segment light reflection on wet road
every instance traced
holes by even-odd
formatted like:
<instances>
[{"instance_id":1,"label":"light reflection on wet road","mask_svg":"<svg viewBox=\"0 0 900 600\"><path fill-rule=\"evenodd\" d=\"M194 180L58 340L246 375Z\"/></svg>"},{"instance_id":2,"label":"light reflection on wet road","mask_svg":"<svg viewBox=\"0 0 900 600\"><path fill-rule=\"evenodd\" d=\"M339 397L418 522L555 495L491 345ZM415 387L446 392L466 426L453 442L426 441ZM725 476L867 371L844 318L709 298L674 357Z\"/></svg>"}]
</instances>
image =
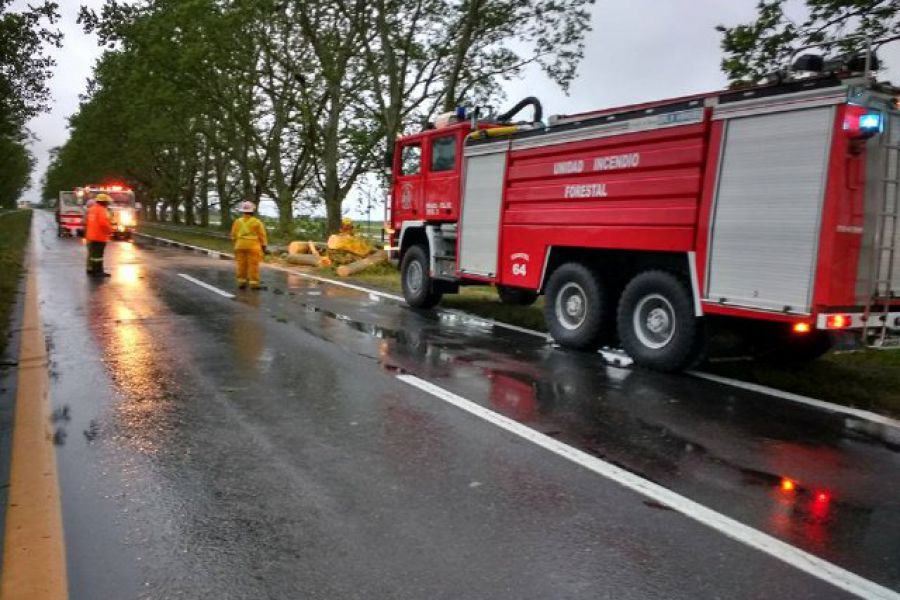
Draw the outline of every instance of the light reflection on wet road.
<instances>
[{"instance_id":1,"label":"light reflection on wet road","mask_svg":"<svg viewBox=\"0 0 900 600\"><path fill-rule=\"evenodd\" d=\"M840 417L698 380L601 366L595 357L561 351L527 335L494 330L489 324L446 313L417 312L373 296L274 271L264 273L271 289L226 300L177 277L182 272L230 291L231 264L164 247L111 244L109 259L110 281L97 283L83 278L83 250L75 240L56 240L50 216L38 215L41 307L51 348L52 401L58 412L59 461L72 598L247 597L373 598L842 597L839 591L547 454L395 382L393 372L412 373L884 585L900 589L900 454L896 439L860 431ZM784 477L796 482L793 490L782 489Z\"/></svg>"}]
</instances>

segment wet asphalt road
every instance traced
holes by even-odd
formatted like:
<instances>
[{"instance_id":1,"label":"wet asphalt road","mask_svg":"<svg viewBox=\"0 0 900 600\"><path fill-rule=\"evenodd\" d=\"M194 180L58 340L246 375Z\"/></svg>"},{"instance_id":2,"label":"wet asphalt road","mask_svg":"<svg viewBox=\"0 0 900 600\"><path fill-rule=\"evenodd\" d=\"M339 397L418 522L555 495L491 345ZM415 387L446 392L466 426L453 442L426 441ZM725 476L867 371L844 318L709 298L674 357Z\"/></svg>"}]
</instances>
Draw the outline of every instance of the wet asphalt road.
<instances>
[{"instance_id":1,"label":"wet asphalt road","mask_svg":"<svg viewBox=\"0 0 900 600\"><path fill-rule=\"evenodd\" d=\"M84 247L74 239L57 240L51 214L35 214L41 310L50 349L51 385L72 599L217 598L563 599L580 598L842 598L848 594L398 381L396 372L414 374L894 590L900 589L900 446L896 435L854 420L684 376L663 376L603 366L596 357L563 352L533 337L439 312L419 313L378 297L274 271L263 272L270 290L226 299L178 276L179 272L231 291L231 263L161 246L112 243L106 256L112 279L98 283L84 278ZM782 476L798 481L797 491L780 490Z\"/></svg>"}]
</instances>

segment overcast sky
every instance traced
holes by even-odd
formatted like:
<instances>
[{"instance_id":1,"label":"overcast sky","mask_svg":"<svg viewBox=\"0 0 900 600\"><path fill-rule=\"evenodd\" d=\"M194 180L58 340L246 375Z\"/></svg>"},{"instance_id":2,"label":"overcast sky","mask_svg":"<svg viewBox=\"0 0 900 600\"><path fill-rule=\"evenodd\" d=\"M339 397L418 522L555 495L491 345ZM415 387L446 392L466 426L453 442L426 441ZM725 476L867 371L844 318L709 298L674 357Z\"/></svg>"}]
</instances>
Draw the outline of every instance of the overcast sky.
<instances>
[{"instance_id":1,"label":"overcast sky","mask_svg":"<svg viewBox=\"0 0 900 600\"><path fill-rule=\"evenodd\" d=\"M731 25L754 18L757 0L598 0L593 9L593 31L588 34L584 60L568 97L539 73L529 73L524 79L510 82L507 88L510 103L525 95L536 95L542 100L546 114L569 113L713 90L723 87L727 81L720 70L720 36L714 29L717 24ZM53 110L33 120L29 126L38 139L31 148L38 160L31 192L24 197L36 201L39 196L39 182L46 169L49 149L63 144L68 136L67 119L77 108L79 94L83 93L93 65L101 53L94 37L85 35L75 22L79 4L99 8L103 0L61 0L61 27L65 35L64 48L54 53L57 63L50 86L53 96ZM900 44L896 43L883 57L891 68L886 74L888 79L900 83Z\"/></svg>"}]
</instances>

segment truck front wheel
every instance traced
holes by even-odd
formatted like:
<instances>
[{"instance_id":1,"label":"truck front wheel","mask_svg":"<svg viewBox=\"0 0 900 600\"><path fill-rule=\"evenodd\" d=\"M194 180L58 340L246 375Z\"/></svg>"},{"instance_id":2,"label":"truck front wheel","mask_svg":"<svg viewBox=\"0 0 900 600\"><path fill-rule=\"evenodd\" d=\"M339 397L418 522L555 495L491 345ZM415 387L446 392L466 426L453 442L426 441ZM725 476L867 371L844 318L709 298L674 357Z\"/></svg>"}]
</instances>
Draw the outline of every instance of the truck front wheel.
<instances>
[{"instance_id":1,"label":"truck front wheel","mask_svg":"<svg viewBox=\"0 0 900 600\"><path fill-rule=\"evenodd\" d=\"M436 305L441 300L442 293L435 290L435 286L431 277L427 250L420 245L414 245L408 249L404 255L401 266L401 275L403 295L409 305L416 308L430 308Z\"/></svg>"},{"instance_id":2,"label":"truck front wheel","mask_svg":"<svg viewBox=\"0 0 900 600\"><path fill-rule=\"evenodd\" d=\"M548 281L545 296L545 319L549 331L554 340L562 346L582 350L594 350L598 345L602 334L605 317L608 313L607 304L607 295L600 279L592 270L580 263L570 262L562 265L553 272Z\"/></svg>"},{"instance_id":3,"label":"truck front wheel","mask_svg":"<svg viewBox=\"0 0 900 600\"><path fill-rule=\"evenodd\" d=\"M691 292L685 283L677 276L665 271L654 270L640 273L630 281L623 291L618 308L617 323L619 336L624 349L634 360L637 365L664 372L678 371L692 366L704 352L703 322L695 316Z\"/></svg>"}]
</instances>

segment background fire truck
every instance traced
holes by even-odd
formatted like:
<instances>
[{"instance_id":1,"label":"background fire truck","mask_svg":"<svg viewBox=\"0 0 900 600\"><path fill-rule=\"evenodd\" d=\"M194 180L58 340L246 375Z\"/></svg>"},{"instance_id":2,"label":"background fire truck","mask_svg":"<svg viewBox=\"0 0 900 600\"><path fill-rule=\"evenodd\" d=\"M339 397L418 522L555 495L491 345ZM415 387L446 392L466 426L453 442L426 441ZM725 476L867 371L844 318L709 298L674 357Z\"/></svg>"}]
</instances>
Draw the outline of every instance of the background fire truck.
<instances>
[{"instance_id":1,"label":"background fire truck","mask_svg":"<svg viewBox=\"0 0 900 600\"><path fill-rule=\"evenodd\" d=\"M426 308L463 285L492 284L505 303L530 304L543 293L547 328L561 346L588 350L619 343L638 365L668 371L689 368L704 356L710 325L726 324L752 337L758 345L793 358L812 359L828 350L834 330L858 331L867 341L883 344L900 325L900 273L895 267L900 201L900 113L897 108L897 89L873 79L874 53L828 59L809 54L800 57L789 72L770 84L553 118L544 125L539 102L530 97L502 116L479 118L478 110L442 116L433 127L397 140L392 158L390 246L398 248L404 297L411 306ZM511 123L513 116L530 105L535 113L530 122Z\"/></svg>"},{"instance_id":2,"label":"background fire truck","mask_svg":"<svg viewBox=\"0 0 900 600\"><path fill-rule=\"evenodd\" d=\"M91 185L75 189L74 194L85 204L102 192L112 197L109 208L111 222L114 230L113 237L120 239L131 239L138 222L138 210L140 206L135 200L135 194L130 188L119 185L109 185L103 186Z\"/></svg>"},{"instance_id":3,"label":"background fire truck","mask_svg":"<svg viewBox=\"0 0 900 600\"><path fill-rule=\"evenodd\" d=\"M83 235L85 226L84 219L85 212L84 201L76 195L75 191L60 191L55 211L58 237L69 236L79 236Z\"/></svg>"}]
</instances>

